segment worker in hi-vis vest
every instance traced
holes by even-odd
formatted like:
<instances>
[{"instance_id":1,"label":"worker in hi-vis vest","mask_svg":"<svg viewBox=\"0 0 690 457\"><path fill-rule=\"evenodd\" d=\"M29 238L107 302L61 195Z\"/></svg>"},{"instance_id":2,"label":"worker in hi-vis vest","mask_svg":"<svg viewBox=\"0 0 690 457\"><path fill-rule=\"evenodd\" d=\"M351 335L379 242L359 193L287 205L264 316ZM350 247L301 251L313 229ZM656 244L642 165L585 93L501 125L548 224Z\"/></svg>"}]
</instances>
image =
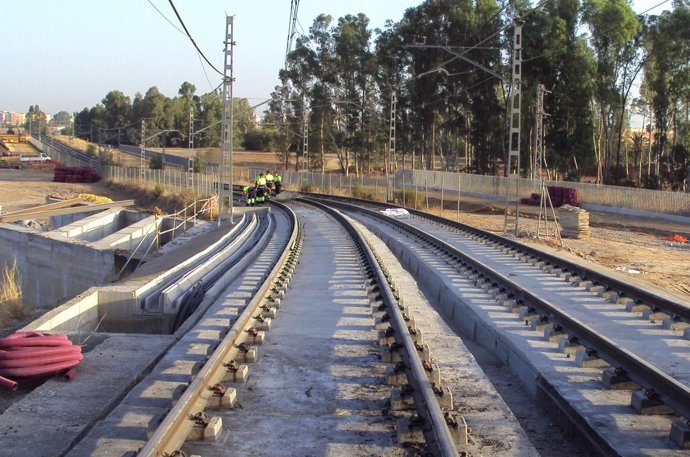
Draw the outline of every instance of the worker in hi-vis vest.
<instances>
[{"instance_id":1,"label":"worker in hi-vis vest","mask_svg":"<svg viewBox=\"0 0 690 457\"><path fill-rule=\"evenodd\" d=\"M254 186L248 185L242 186L242 190L245 196L246 200L246 205L249 206L254 206L256 202L256 190Z\"/></svg>"},{"instance_id":2,"label":"worker in hi-vis vest","mask_svg":"<svg viewBox=\"0 0 690 457\"><path fill-rule=\"evenodd\" d=\"M280 194L282 185L282 178L278 173L277 170L274 174L274 183L276 191L276 195Z\"/></svg>"},{"instance_id":3,"label":"worker in hi-vis vest","mask_svg":"<svg viewBox=\"0 0 690 457\"><path fill-rule=\"evenodd\" d=\"M257 179L255 184L256 192L256 202L260 203L264 202L265 198L266 190L266 179L264 173L261 173Z\"/></svg>"}]
</instances>

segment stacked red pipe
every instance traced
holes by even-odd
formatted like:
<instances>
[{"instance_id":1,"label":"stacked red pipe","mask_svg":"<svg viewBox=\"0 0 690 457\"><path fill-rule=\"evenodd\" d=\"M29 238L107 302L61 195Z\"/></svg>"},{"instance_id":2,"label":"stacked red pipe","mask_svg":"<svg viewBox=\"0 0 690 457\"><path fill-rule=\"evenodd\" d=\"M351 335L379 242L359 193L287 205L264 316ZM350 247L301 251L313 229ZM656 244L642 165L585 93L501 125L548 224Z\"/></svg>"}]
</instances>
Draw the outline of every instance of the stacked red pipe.
<instances>
[{"instance_id":1,"label":"stacked red pipe","mask_svg":"<svg viewBox=\"0 0 690 457\"><path fill-rule=\"evenodd\" d=\"M64 372L64 377L69 380L73 379L76 374L76 368L83 358L80 346L72 344L65 334L49 334L34 332L18 332L4 338L0 338L0 387L11 390L16 390L19 383L32 382Z\"/></svg>"},{"instance_id":2,"label":"stacked red pipe","mask_svg":"<svg viewBox=\"0 0 690 457\"><path fill-rule=\"evenodd\" d=\"M55 167L54 172L54 182L82 182L86 183L97 182L101 179L96 170L90 167Z\"/></svg>"}]
</instances>

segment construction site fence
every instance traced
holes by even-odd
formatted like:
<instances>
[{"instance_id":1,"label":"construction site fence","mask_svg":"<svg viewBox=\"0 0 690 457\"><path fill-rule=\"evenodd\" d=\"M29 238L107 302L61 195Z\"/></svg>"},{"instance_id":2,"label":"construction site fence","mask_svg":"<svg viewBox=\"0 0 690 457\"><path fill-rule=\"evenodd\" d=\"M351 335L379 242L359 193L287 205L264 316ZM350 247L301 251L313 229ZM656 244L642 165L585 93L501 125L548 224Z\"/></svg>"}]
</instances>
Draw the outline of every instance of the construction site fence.
<instances>
[{"instance_id":1,"label":"construction site fence","mask_svg":"<svg viewBox=\"0 0 690 457\"><path fill-rule=\"evenodd\" d=\"M524 198L541 191L541 182L522 178L435 171L403 169L397 171L388 177L302 171L278 170L281 175L284 189L360 196L364 190L379 200L387 200L398 192L403 200L414 194L414 207L423 198L428 207L429 192L435 192L434 199L440 199L456 200L463 195L475 195L500 200L505 198L507 180L519 180L519 197ZM218 173L191 173L177 169L143 169L104 165L100 162L89 158L77 157L59 144L53 146L32 138L32 144L66 166L92 166L105 179L145 186L158 186L170 192L179 193L190 191L202 197L217 193ZM595 205L637 211L690 217L690 193L664 191L575 182L545 181L546 186L560 186L578 189L580 205ZM265 168L233 167L233 184L253 184L260 173L265 172ZM511 192L515 189L514 181L511 181ZM406 200L397 203L411 205Z\"/></svg>"},{"instance_id":2,"label":"construction site fence","mask_svg":"<svg viewBox=\"0 0 690 457\"><path fill-rule=\"evenodd\" d=\"M423 198L424 206L428 206L429 192L434 200L443 199L445 208L448 202L457 200L458 196L469 195L492 198L498 201L505 201L506 184L510 179L511 201L515 201L515 179L519 181L519 198L527 198L533 193L541 193L541 181L522 178L420 170L399 170L387 178L383 176L346 175L339 173L328 173L280 170L283 185L286 189L305 190L312 192L335 193L345 195L361 194L365 192L373 193L380 200L387 199L387 191L401 203L401 198L409 198L414 195L414 205ZM657 213L680 216L690 216L690 193L664 191L575 182L551 181L546 180L543 185L574 188L578 190L579 202L585 205L595 205L651 213ZM254 177L266 170L253 168L249 170L253 181Z\"/></svg>"}]
</instances>

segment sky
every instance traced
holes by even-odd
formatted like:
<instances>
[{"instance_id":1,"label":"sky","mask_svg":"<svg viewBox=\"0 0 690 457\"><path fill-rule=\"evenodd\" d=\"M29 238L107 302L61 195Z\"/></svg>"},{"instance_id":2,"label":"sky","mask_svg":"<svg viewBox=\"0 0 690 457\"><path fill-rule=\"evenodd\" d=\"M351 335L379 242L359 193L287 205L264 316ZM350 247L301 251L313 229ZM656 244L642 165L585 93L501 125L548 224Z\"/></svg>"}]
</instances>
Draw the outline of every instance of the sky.
<instances>
[{"instance_id":1,"label":"sky","mask_svg":"<svg viewBox=\"0 0 690 457\"><path fill-rule=\"evenodd\" d=\"M190 40L184 35L168 0L0 0L0 25L3 41L0 51L0 110L27 112L30 105L39 105L43 111L52 114L63 110L72 113L98 104L110 90L119 90L131 98L155 85L165 96L174 97L183 82L188 81L196 86L198 95L209 92L221 83L221 77L200 59ZM234 17L235 46L234 55L234 97L248 98L251 106L265 101L278 83L278 73L284 63L290 13L290 0L173 0L187 28L201 50L216 67L222 71L226 14ZM347 14L365 13L369 18L371 28L384 28L387 19L399 21L407 8L420 4L422 0L300 0L297 31L306 34L315 17L322 13L331 15L335 20ZM634 0L634 11L641 12L664 0ZM671 1L650 11L654 14L671 7Z\"/></svg>"}]
</instances>

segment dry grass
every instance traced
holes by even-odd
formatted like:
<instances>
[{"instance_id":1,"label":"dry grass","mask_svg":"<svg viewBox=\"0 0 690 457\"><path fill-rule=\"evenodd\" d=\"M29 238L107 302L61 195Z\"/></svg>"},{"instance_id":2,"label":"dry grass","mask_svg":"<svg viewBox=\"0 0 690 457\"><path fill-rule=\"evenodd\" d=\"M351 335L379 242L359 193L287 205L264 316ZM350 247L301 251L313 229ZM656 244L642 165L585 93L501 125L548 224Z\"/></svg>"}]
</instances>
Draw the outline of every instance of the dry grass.
<instances>
[{"instance_id":1,"label":"dry grass","mask_svg":"<svg viewBox=\"0 0 690 457\"><path fill-rule=\"evenodd\" d=\"M127 197L135 200L136 206L145 211L149 211L153 214L161 216L175 213L179 210L188 206L201 197L193 192L185 189L178 194L167 191L164 187L159 184L142 186L137 183L123 183L112 180L107 181L108 187L117 189L119 193ZM203 219L209 218L212 220L218 210L214 206L210 214L208 212L198 217ZM201 202L196 209L199 210ZM149 209L154 207L153 212Z\"/></svg>"},{"instance_id":2,"label":"dry grass","mask_svg":"<svg viewBox=\"0 0 690 457\"><path fill-rule=\"evenodd\" d=\"M21 298L21 279L17 271L16 262L14 262L10 265L5 265L2 271L2 275L0 283L0 324L5 327L14 321L19 321L27 318L30 314L23 304Z\"/></svg>"}]
</instances>

